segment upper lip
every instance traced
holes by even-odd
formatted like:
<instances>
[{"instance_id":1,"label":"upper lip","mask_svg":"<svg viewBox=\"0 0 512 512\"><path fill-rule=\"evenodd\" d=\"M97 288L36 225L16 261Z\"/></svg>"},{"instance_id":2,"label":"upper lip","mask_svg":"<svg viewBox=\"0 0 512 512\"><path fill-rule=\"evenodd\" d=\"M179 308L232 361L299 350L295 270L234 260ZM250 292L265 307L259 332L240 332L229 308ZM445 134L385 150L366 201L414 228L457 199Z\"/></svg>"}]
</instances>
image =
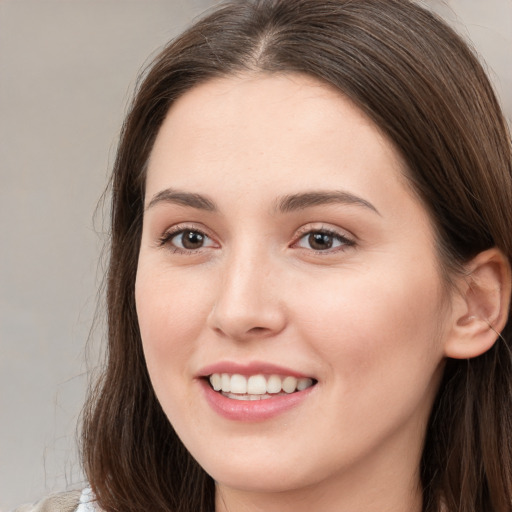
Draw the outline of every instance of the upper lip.
<instances>
[{"instance_id":1,"label":"upper lip","mask_svg":"<svg viewBox=\"0 0 512 512\"><path fill-rule=\"evenodd\" d=\"M298 378L311 378L311 376L286 367L267 362L254 361L246 363L242 363L230 361L221 361L203 367L198 373L198 377L207 377L215 373L239 374L246 376L254 375L258 374L292 376Z\"/></svg>"}]
</instances>

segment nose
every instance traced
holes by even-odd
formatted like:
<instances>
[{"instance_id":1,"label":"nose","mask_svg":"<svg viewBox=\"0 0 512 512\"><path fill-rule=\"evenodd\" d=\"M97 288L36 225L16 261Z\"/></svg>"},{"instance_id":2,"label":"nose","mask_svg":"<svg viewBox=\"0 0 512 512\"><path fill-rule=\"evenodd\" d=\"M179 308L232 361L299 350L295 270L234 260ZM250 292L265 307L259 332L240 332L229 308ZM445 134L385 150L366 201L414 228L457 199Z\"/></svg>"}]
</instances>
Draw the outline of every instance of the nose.
<instances>
[{"instance_id":1,"label":"nose","mask_svg":"<svg viewBox=\"0 0 512 512\"><path fill-rule=\"evenodd\" d=\"M277 271L268 260L253 253L249 255L239 255L224 262L219 281L219 287L216 291L214 304L208 318L208 325L220 335L238 341L271 337L276 335L284 329L286 324L286 312L282 297L282 288Z\"/></svg>"}]
</instances>

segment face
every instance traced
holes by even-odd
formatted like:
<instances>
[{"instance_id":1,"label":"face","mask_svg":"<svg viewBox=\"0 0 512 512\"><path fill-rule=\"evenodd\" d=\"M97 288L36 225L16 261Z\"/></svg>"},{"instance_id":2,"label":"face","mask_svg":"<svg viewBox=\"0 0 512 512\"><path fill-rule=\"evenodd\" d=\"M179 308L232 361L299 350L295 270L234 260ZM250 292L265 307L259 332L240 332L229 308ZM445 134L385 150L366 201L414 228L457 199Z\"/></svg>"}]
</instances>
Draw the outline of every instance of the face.
<instances>
[{"instance_id":1,"label":"face","mask_svg":"<svg viewBox=\"0 0 512 512\"><path fill-rule=\"evenodd\" d=\"M416 475L425 428L442 369L443 344L448 335L447 305L429 216L405 183L403 164L392 146L370 121L340 93L304 76L258 76L216 79L187 92L172 107L158 134L148 167L145 211L136 285L136 304L144 350L153 386L165 412L184 444L221 488L258 493L328 486L341 490L361 481L374 482L378 490L394 475Z\"/></svg>"}]
</instances>

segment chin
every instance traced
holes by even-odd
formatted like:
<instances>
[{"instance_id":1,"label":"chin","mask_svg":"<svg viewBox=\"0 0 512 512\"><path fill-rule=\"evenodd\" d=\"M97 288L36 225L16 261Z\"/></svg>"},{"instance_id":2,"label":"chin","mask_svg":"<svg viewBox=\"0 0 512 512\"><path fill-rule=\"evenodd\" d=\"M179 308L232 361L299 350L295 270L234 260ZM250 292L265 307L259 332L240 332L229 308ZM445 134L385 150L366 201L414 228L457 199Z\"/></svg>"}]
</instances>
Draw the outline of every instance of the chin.
<instances>
[{"instance_id":1,"label":"chin","mask_svg":"<svg viewBox=\"0 0 512 512\"><path fill-rule=\"evenodd\" d=\"M197 454L196 460L218 485L244 492L255 493L281 493L296 490L314 485L326 479L339 469L321 457L320 464L315 464L302 449L300 454L287 454L285 449L274 448L271 455L269 450L259 449L255 447L253 456L242 449L237 451L237 443L233 443L232 447L228 450L219 450L215 453Z\"/></svg>"},{"instance_id":2,"label":"chin","mask_svg":"<svg viewBox=\"0 0 512 512\"><path fill-rule=\"evenodd\" d=\"M302 474L298 474L294 472L288 467L282 469L276 468L269 470L269 468L235 468L231 466L227 468L222 468L216 467L209 473L218 485L229 488L249 493L281 493L298 489L313 484L311 480L311 475L307 476Z\"/></svg>"}]
</instances>

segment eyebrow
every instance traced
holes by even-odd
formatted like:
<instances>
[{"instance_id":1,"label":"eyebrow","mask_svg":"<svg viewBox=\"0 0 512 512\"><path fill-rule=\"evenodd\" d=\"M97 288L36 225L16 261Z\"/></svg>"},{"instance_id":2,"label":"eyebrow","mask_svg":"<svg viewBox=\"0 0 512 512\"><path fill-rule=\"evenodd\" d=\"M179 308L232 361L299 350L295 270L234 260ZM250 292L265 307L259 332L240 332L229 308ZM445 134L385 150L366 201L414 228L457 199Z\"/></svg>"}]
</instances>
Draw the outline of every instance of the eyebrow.
<instances>
[{"instance_id":1,"label":"eyebrow","mask_svg":"<svg viewBox=\"0 0 512 512\"><path fill-rule=\"evenodd\" d=\"M205 196L198 194L175 190L171 188L169 188L159 192L153 196L151 200L145 209L146 211L151 208L160 203L171 203L211 212L216 212L218 209L214 201Z\"/></svg>"},{"instance_id":2,"label":"eyebrow","mask_svg":"<svg viewBox=\"0 0 512 512\"><path fill-rule=\"evenodd\" d=\"M380 215L375 206L368 201L351 193L344 191L313 191L309 192L299 193L284 196L278 199L275 204L275 211L282 213L288 213L316 206L330 204L341 204L358 205L366 208ZM186 192L168 188L155 194L145 209L146 211L151 208L160 203L167 203L176 204L210 212L218 212L219 209L213 200L201 194Z\"/></svg>"},{"instance_id":3,"label":"eyebrow","mask_svg":"<svg viewBox=\"0 0 512 512\"><path fill-rule=\"evenodd\" d=\"M351 193L344 191L311 191L313 192L299 193L285 196L279 199L276 204L276 210L282 213L286 213L304 209L320 205L333 204L341 204L356 205L364 207L380 215L380 213L375 206L368 201Z\"/></svg>"}]
</instances>

